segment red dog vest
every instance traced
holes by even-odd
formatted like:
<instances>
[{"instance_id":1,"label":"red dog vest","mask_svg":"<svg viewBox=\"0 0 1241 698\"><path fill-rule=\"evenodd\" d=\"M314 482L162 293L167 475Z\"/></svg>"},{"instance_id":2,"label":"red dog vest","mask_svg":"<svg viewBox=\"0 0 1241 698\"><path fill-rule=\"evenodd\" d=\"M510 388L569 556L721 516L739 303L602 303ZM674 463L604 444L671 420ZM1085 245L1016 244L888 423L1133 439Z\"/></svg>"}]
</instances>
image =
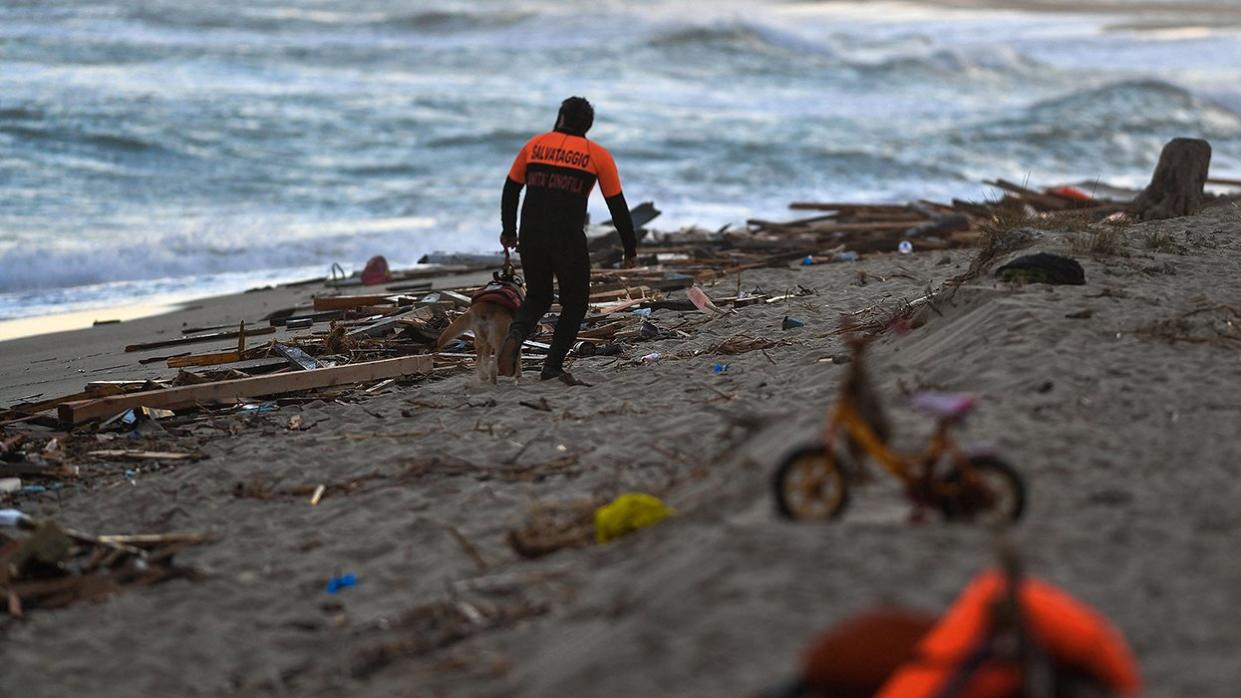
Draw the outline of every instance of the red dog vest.
<instances>
[{"instance_id":1,"label":"red dog vest","mask_svg":"<svg viewBox=\"0 0 1241 698\"><path fill-rule=\"evenodd\" d=\"M471 303L487 302L499 304L515 312L519 309L523 301L523 294L520 287L516 283L494 280L473 294Z\"/></svg>"}]
</instances>

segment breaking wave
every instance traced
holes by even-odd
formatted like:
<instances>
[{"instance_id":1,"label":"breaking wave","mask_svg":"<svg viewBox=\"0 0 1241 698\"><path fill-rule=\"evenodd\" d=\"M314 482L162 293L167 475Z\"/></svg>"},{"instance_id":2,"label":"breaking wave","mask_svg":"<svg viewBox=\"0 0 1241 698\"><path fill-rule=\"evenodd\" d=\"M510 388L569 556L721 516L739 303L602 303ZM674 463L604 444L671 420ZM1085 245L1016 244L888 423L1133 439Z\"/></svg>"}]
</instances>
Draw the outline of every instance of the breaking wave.
<instances>
[{"instance_id":1,"label":"breaking wave","mask_svg":"<svg viewBox=\"0 0 1241 698\"><path fill-rule=\"evenodd\" d=\"M384 222L364 221L309 225L280 232L260 223L238 224L231 235L208 235L198 231L152 236L147 239L120 241L113 238L106 243L78 241L29 242L0 249L0 293L155 279L294 268L322 265L325 270L334 260L347 266L376 254L384 254L395 264L412 264L425 253L456 244L456 231L435 229L434 220L411 218Z\"/></svg>"},{"instance_id":2,"label":"breaking wave","mask_svg":"<svg viewBox=\"0 0 1241 698\"><path fill-rule=\"evenodd\" d=\"M720 225L753 216L781 217L789 200L822 196L850 199L978 197L980 177L1054 178L1147 177L1163 141L1172 136L1206 136L1216 147L1215 165L1226 177L1241 165L1241 70L1232 59L1241 40L1227 32L1178 41L1106 28L1105 20L1074 16L972 13L969 20L924 7L906 18L866 3L652 0L599 0L589 6L538 0L516 7L502 0L365 0L286 0L268 4L245 0L93 0L88 3L0 2L0 274L0 313L43 289L62 300L104 284L173 278L192 288L194 278L362 262L375 253L404 265L433 250L491 250L497 232L499 187L516 151L531 135L550 126L560 98L585 93L599 109L594 135L616 155L630 202L652 199L666 212L659 225ZM607 217L601 201L590 210Z\"/></svg>"}]
</instances>

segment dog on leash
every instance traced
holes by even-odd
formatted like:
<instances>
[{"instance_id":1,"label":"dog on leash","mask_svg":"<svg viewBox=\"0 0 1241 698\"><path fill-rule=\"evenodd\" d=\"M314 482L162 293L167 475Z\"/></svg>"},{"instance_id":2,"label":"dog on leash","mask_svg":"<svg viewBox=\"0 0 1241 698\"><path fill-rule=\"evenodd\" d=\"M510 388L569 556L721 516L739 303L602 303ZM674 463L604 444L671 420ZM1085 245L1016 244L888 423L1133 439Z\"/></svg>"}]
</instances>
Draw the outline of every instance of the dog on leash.
<instances>
[{"instance_id":1,"label":"dog on leash","mask_svg":"<svg viewBox=\"0 0 1241 698\"><path fill-rule=\"evenodd\" d=\"M450 324L440 335L435 347L439 352L450 342L468 331L472 331L476 352L476 369L481 382L496 384L498 374L498 353L509 332L512 321L523 300L521 279L512 275L510 266L506 265L506 275L495 274L493 280L473 295L469 309ZM516 365L520 366L520 354Z\"/></svg>"}]
</instances>

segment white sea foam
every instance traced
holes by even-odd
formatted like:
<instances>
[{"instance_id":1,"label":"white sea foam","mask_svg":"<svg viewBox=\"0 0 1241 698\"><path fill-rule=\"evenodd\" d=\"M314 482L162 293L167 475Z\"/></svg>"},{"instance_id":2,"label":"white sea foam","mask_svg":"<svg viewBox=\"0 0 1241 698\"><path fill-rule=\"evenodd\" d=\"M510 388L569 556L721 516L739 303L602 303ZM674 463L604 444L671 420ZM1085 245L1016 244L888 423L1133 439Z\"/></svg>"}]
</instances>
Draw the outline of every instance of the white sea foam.
<instances>
[{"instance_id":1,"label":"white sea foam","mask_svg":"<svg viewBox=\"0 0 1241 698\"><path fill-rule=\"evenodd\" d=\"M550 126L557 101L570 94L587 94L599 109L594 136L616 154L631 203L653 198L664 211L663 228L695 223L715 227L751 216L779 217L790 199L984 196L980 177L1141 182L1167 138L1192 134L1213 140L1216 173L1241 175L1241 37L1228 21L1202 21L1189 28L1160 15L1127 16L1124 11L1067 14L949 9L913 2L767 2L660 0L571 3L436 0L413 9L398 0L293 0L265 9L243 0L141 4L105 0L85 6L5 5L0 10L6 64L0 72L0 316L19 316L143 295L234 290L258 277L286 278L341 262L353 268L375 253L406 265L430 250L494 250L499 224L499 190L512 157L527 137ZM591 214L605 219L607 210L595 199Z\"/></svg>"}]
</instances>

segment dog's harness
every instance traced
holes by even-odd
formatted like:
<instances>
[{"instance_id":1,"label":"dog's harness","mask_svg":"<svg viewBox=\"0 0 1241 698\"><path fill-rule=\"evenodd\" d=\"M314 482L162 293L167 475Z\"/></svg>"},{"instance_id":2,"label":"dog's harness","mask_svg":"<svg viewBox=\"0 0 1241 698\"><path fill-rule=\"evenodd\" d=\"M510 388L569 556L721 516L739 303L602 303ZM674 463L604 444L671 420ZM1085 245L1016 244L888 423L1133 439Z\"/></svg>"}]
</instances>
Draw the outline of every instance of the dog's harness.
<instances>
[{"instance_id":1,"label":"dog's harness","mask_svg":"<svg viewBox=\"0 0 1241 698\"><path fill-rule=\"evenodd\" d=\"M507 247L504 251L505 259L501 271L493 273L493 280L473 294L471 303L488 302L498 304L514 312L519 309L524 299L523 286L523 280L516 276Z\"/></svg>"}]
</instances>

